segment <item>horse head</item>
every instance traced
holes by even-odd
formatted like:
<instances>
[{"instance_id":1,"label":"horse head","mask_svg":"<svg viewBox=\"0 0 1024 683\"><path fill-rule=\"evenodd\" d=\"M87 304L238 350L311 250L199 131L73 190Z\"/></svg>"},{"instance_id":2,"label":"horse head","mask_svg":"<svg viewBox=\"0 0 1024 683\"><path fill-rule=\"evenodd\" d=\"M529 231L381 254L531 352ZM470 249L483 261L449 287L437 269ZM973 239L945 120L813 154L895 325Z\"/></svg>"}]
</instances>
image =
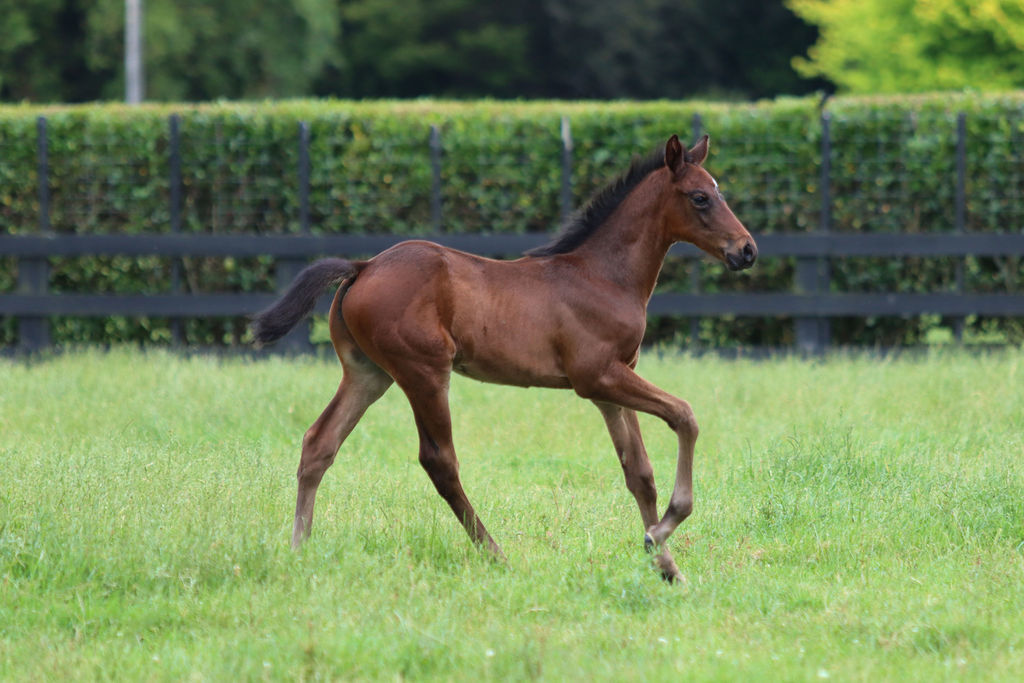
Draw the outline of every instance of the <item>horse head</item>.
<instances>
[{"instance_id":1,"label":"horse head","mask_svg":"<svg viewBox=\"0 0 1024 683\"><path fill-rule=\"evenodd\" d=\"M669 219L668 224L669 238L673 241L683 241L691 243L725 263L732 271L749 268L755 263L758 248L751 235L730 209L719 189L717 182L703 167L709 148L709 138L706 134L688 151L674 134L666 143L664 159L670 180L670 190L666 195Z\"/></svg>"}]
</instances>

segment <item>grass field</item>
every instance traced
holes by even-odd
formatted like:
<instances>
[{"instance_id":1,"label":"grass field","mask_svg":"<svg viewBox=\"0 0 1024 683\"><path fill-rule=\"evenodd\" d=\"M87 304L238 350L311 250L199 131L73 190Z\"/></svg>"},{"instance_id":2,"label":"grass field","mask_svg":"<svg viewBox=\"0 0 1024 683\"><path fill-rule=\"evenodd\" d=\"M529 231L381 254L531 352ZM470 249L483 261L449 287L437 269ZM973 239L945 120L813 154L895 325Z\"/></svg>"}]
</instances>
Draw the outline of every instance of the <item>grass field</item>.
<instances>
[{"instance_id":1,"label":"grass field","mask_svg":"<svg viewBox=\"0 0 1024 683\"><path fill-rule=\"evenodd\" d=\"M335 361L217 359L119 350L73 353L31 363L0 361L0 680L477 679L727 680L1019 680L1024 673L1024 350L973 356L955 352L891 359L847 357L753 361L647 354L640 373L693 403L701 428L695 472L696 511L669 542L689 583L674 587L659 581L642 549L642 527L597 410L571 393L495 387L456 378L451 393L465 489L510 561L497 566L474 549L417 464L415 432L404 397L395 388L373 407L347 442L320 490L313 538L298 555L288 549L300 436L333 393L340 371ZM675 437L662 423L642 422L664 506L673 476Z\"/></svg>"}]
</instances>

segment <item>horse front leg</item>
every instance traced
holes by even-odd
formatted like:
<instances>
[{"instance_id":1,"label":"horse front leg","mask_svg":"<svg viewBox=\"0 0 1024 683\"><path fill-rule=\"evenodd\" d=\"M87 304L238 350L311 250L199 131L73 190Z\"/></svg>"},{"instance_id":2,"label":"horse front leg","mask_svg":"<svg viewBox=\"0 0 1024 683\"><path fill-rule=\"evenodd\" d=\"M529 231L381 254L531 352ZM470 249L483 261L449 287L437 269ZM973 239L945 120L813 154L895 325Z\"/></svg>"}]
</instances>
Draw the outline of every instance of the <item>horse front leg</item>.
<instances>
[{"instance_id":1,"label":"horse front leg","mask_svg":"<svg viewBox=\"0 0 1024 683\"><path fill-rule=\"evenodd\" d=\"M569 377L577 394L596 402L611 403L626 409L648 413L664 420L677 435L679 443L675 484L665 513L660 520L646 527L645 546L650 549L658 548L660 557L665 552L664 543L684 519L691 513L693 505L692 476L692 465L698 429L693 410L687 402L671 395L643 379L624 363L614 363L598 375L583 373ZM668 580L683 580L683 576L666 553L667 563L659 565Z\"/></svg>"},{"instance_id":2,"label":"horse front leg","mask_svg":"<svg viewBox=\"0 0 1024 683\"><path fill-rule=\"evenodd\" d=\"M624 473L627 488L633 495L638 505L645 532L659 522L656 507L657 495L652 467L644 445L636 412L614 404L594 401L604 419ZM672 581L682 576L666 546L662 544L660 551L654 558L654 562L666 580Z\"/></svg>"}]
</instances>

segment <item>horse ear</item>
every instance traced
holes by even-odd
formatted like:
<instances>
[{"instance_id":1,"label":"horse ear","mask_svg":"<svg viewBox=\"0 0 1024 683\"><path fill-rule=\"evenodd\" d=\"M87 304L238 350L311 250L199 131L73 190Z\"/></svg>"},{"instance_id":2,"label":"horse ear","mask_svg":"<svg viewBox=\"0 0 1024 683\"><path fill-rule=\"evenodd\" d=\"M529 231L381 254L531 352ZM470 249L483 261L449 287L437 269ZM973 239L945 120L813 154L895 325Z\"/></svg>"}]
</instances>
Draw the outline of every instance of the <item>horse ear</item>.
<instances>
[{"instance_id":1,"label":"horse ear","mask_svg":"<svg viewBox=\"0 0 1024 683\"><path fill-rule=\"evenodd\" d=\"M685 162L697 165L702 165L707 158L709 147L709 135L704 135L693 147L685 153Z\"/></svg>"},{"instance_id":2,"label":"horse ear","mask_svg":"<svg viewBox=\"0 0 1024 683\"><path fill-rule=\"evenodd\" d=\"M685 153L677 135L672 135L666 144L665 151L665 165L674 173L678 173L686 163L685 157Z\"/></svg>"}]
</instances>

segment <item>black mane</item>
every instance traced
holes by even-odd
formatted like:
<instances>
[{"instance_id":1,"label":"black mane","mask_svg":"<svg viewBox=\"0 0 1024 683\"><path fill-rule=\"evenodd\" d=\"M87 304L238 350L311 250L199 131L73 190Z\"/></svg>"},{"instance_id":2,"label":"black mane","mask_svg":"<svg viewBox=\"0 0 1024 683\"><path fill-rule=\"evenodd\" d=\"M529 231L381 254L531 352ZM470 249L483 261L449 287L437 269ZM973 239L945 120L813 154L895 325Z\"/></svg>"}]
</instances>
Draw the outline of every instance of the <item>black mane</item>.
<instances>
[{"instance_id":1,"label":"black mane","mask_svg":"<svg viewBox=\"0 0 1024 683\"><path fill-rule=\"evenodd\" d=\"M638 157L634 159L628 170L595 194L586 204L575 212L567 219L559 233L548 243L524 252L528 256L546 256L567 253L577 248L593 234L611 215L641 181L664 165L664 150L659 148L644 158Z\"/></svg>"}]
</instances>

